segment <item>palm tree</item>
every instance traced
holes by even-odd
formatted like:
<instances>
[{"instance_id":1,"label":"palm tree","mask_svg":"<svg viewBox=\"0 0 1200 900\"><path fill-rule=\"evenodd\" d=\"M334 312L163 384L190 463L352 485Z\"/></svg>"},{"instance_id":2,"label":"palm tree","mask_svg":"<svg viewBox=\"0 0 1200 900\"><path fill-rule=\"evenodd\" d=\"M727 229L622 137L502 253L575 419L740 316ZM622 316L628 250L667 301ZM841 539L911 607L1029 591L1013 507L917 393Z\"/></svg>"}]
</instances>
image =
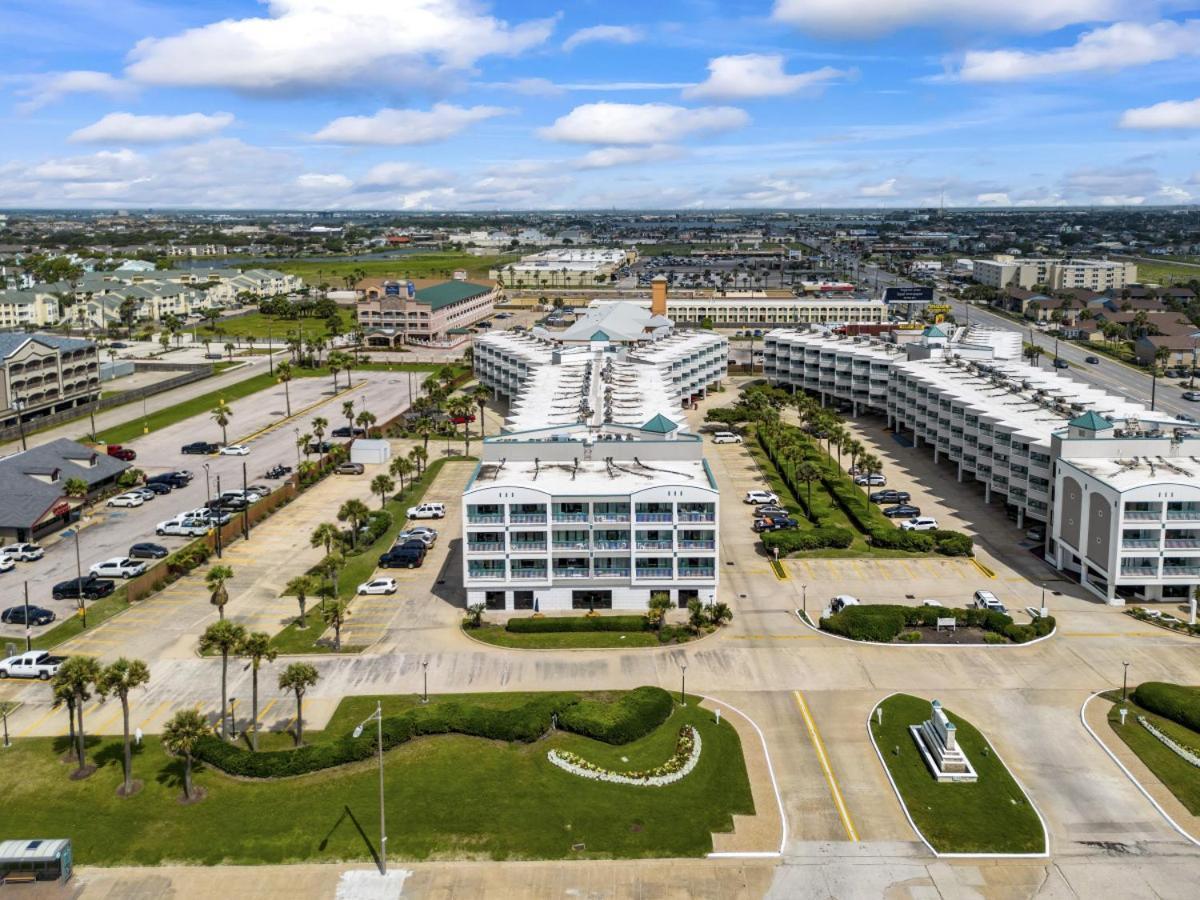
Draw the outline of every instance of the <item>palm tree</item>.
<instances>
[{"instance_id":1,"label":"palm tree","mask_svg":"<svg viewBox=\"0 0 1200 900\"><path fill-rule=\"evenodd\" d=\"M479 413L480 440L482 441L485 436L485 420L484 415L486 404L492 397L492 392L486 387L482 385L477 385L470 394L478 407Z\"/></svg>"},{"instance_id":2,"label":"palm tree","mask_svg":"<svg viewBox=\"0 0 1200 900\"><path fill-rule=\"evenodd\" d=\"M361 524L369 518L369 510L362 501L355 499L344 501L337 514L337 520L344 522L349 521L351 525L351 546L356 548L358 532Z\"/></svg>"},{"instance_id":3,"label":"palm tree","mask_svg":"<svg viewBox=\"0 0 1200 900\"><path fill-rule=\"evenodd\" d=\"M341 530L333 523L326 522L320 524L315 528L310 537L310 545L314 547L323 545L327 556L332 553L334 546L340 542L342 538Z\"/></svg>"},{"instance_id":4,"label":"palm tree","mask_svg":"<svg viewBox=\"0 0 1200 900\"><path fill-rule=\"evenodd\" d=\"M297 576L289 580L283 591L284 595L293 595L297 598L300 610L299 618L296 623L298 627L305 627L306 617L306 601L313 588L312 581L309 576Z\"/></svg>"},{"instance_id":5,"label":"palm tree","mask_svg":"<svg viewBox=\"0 0 1200 900\"><path fill-rule=\"evenodd\" d=\"M90 690L99 678L101 671L99 663L91 656L71 656L66 659L55 674L54 681L56 692L60 689L69 692L73 698L77 721L75 736L75 745L78 767L77 771L81 773L86 769L85 753L84 704L90 697Z\"/></svg>"},{"instance_id":6,"label":"palm tree","mask_svg":"<svg viewBox=\"0 0 1200 900\"><path fill-rule=\"evenodd\" d=\"M364 410L357 415L356 420L358 425L364 429L367 437L371 437L371 428L377 421L376 416L371 412Z\"/></svg>"},{"instance_id":7,"label":"palm tree","mask_svg":"<svg viewBox=\"0 0 1200 900\"><path fill-rule=\"evenodd\" d=\"M63 705L68 713L69 725L69 745L74 747L76 737L75 716L75 696L69 685L60 682L56 677L51 683L54 698L53 707Z\"/></svg>"},{"instance_id":8,"label":"palm tree","mask_svg":"<svg viewBox=\"0 0 1200 900\"><path fill-rule=\"evenodd\" d=\"M852 471L859 463L859 461L864 455L865 447L859 440L851 438L847 441L844 449L850 457ZM840 467L840 458L839 460L839 469Z\"/></svg>"},{"instance_id":9,"label":"palm tree","mask_svg":"<svg viewBox=\"0 0 1200 900\"><path fill-rule=\"evenodd\" d=\"M97 691L102 696L116 695L121 702L123 721L123 752L124 782L120 792L121 796L128 796L133 793L132 768L132 753L130 739L130 717L129 694L136 687L144 685L149 681L150 675L147 665L141 660L131 660L121 657L101 671L96 682Z\"/></svg>"},{"instance_id":10,"label":"palm tree","mask_svg":"<svg viewBox=\"0 0 1200 900\"><path fill-rule=\"evenodd\" d=\"M870 482L870 476L879 473L882 469L882 463L878 458L870 454L864 454L859 461L859 470L861 474L866 476L864 486L864 506L867 506L869 502L869 495L871 487Z\"/></svg>"},{"instance_id":11,"label":"palm tree","mask_svg":"<svg viewBox=\"0 0 1200 900\"><path fill-rule=\"evenodd\" d=\"M381 501L381 509L386 506L387 495L394 490L396 486L394 481L388 476L381 473L375 476L370 483L370 487L373 493L379 494ZM400 458L395 462L407 462L407 460Z\"/></svg>"},{"instance_id":12,"label":"palm tree","mask_svg":"<svg viewBox=\"0 0 1200 900\"><path fill-rule=\"evenodd\" d=\"M409 456L413 463L416 469L416 473L418 477L423 474L425 462L428 456L427 450L423 447L418 446L412 448L409 452Z\"/></svg>"},{"instance_id":13,"label":"palm tree","mask_svg":"<svg viewBox=\"0 0 1200 900\"><path fill-rule=\"evenodd\" d=\"M317 683L320 677L315 667L307 663L291 663L279 676L278 684L281 691L290 691L294 694L296 701L296 729L294 733L294 740L297 747L302 744L303 728L303 720L302 701L307 689Z\"/></svg>"},{"instance_id":14,"label":"palm tree","mask_svg":"<svg viewBox=\"0 0 1200 900\"><path fill-rule=\"evenodd\" d=\"M447 400L446 411L454 418L461 418L464 430L464 440L465 450L464 455L469 455L470 434L469 419L472 408L471 400L464 395L457 395Z\"/></svg>"},{"instance_id":15,"label":"palm tree","mask_svg":"<svg viewBox=\"0 0 1200 900\"><path fill-rule=\"evenodd\" d=\"M820 480L821 474L820 469L813 462L806 460L799 463L795 470L794 480L807 486L807 509L809 519L815 523L816 519L812 506L812 486L815 481Z\"/></svg>"},{"instance_id":16,"label":"palm tree","mask_svg":"<svg viewBox=\"0 0 1200 900\"><path fill-rule=\"evenodd\" d=\"M281 361L276 367L276 372L278 380L284 385L285 391L286 415L289 419L291 415L290 404L290 394L289 383L293 377L293 368L292 363L285 361Z\"/></svg>"},{"instance_id":17,"label":"palm tree","mask_svg":"<svg viewBox=\"0 0 1200 900\"><path fill-rule=\"evenodd\" d=\"M224 620L223 610L229 599L225 585L233 576L233 571L230 566L219 564L213 566L206 575L206 585L210 591L210 603L218 608L219 619Z\"/></svg>"},{"instance_id":18,"label":"palm tree","mask_svg":"<svg viewBox=\"0 0 1200 900\"><path fill-rule=\"evenodd\" d=\"M71 477L64 482L63 491L64 495L70 498L76 498L81 499L86 497L89 492L89 486L87 481L80 477Z\"/></svg>"},{"instance_id":19,"label":"palm tree","mask_svg":"<svg viewBox=\"0 0 1200 900\"><path fill-rule=\"evenodd\" d=\"M709 620L714 624L719 626L724 624L731 620L733 616L732 610L727 603L718 601L710 605L708 612Z\"/></svg>"},{"instance_id":20,"label":"palm tree","mask_svg":"<svg viewBox=\"0 0 1200 900\"><path fill-rule=\"evenodd\" d=\"M653 592L648 604L647 616L654 625L656 630L660 634L665 623L667 612L672 608L672 604L669 592Z\"/></svg>"},{"instance_id":21,"label":"palm tree","mask_svg":"<svg viewBox=\"0 0 1200 900\"><path fill-rule=\"evenodd\" d=\"M255 632L247 635L238 648L238 654L249 659L252 673L252 729L251 747L255 753L258 749L258 685L259 671L263 662L273 662L277 656L277 651L270 646L270 636L262 632Z\"/></svg>"},{"instance_id":22,"label":"palm tree","mask_svg":"<svg viewBox=\"0 0 1200 900\"><path fill-rule=\"evenodd\" d=\"M199 712L193 709L181 709L165 724L161 739L170 753L184 756L184 768L183 791L185 800L192 800L192 753L199 741L208 734L210 729L206 720Z\"/></svg>"},{"instance_id":23,"label":"palm tree","mask_svg":"<svg viewBox=\"0 0 1200 900\"><path fill-rule=\"evenodd\" d=\"M335 652L340 652L340 633L345 621L347 613L347 604L345 600L331 598L330 602L324 605L322 617L325 624L333 628L335 633L335 643L334 648Z\"/></svg>"},{"instance_id":24,"label":"palm tree","mask_svg":"<svg viewBox=\"0 0 1200 900\"><path fill-rule=\"evenodd\" d=\"M328 420L323 417L318 416L313 418L311 425L311 430L319 446L327 430L329 424Z\"/></svg>"},{"instance_id":25,"label":"palm tree","mask_svg":"<svg viewBox=\"0 0 1200 900\"><path fill-rule=\"evenodd\" d=\"M348 426L351 430L353 434L354 419L355 415L355 406L353 400L345 400L342 405L342 414L347 420Z\"/></svg>"},{"instance_id":26,"label":"palm tree","mask_svg":"<svg viewBox=\"0 0 1200 900\"><path fill-rule=\"evenodd\" d=\"M211 417L216 424L222 429L222 444L227 444L227 427L231 420L232 416L232 410L229 406L222 403L212 410Z\"/></svg>"},{"instance_id":27,"label":"palm tree","mask_svg":"<svg viewBox=\"0 0 1200 900\"><path fill-rule=\"evenodd\" d=\"M393 460L390 469L391 473L400 479L401 490L404 490L405 481L410 478L415 468L414 463L407 457L399 457Z\"/></svg>"},{"instance_id":28,"label":"palm tree","mask_svg":"<svg viewBox=\"0 0 1200 900\"><path fill-rule=\"evenodd\" d=\"M229 655L237 650L245 639L246 632L244 627L230 621L222 620L210 625L201 636L199 642L199 649L202 654L216 651L220 652L222 659L221 696L221 736L223 740L227 738L227 676Z\"/></svg>"},{"instance_id":29,"label":"palm tree","mask_svg":"<svg viewBox=\"0 0 1200 900\"><path fill-rule=\"evenodd\" d=\"M326 364L333 378L333 390L336 395L338 388L338 372L342 370L340 353L334 352L329 355Z\"/></svg>"},{"instance_id":30,"label":"palm tree","mask_svg":"<svg viewBox=\"0 0 1200 900\"><path fill-rule=\"evenodd\" d=\"M430 438L436 431L435 423L431 417L427 415L423 415L412 425L412 431L424 441L421 447L423 461L428 459L428 446Z\"/></svg>"},{"instance_id":31,"label":"palm tree","mask_svg":"<svg viewBox=\"0 0 1200 900\"><path fill-rule=\"evenodd\" d=\"M296 442L297 447L303 451L305 459L307 460L310 453L310 449L312 442L312 435L308 433L297 435Z\"/></svg>"}]
</instances>

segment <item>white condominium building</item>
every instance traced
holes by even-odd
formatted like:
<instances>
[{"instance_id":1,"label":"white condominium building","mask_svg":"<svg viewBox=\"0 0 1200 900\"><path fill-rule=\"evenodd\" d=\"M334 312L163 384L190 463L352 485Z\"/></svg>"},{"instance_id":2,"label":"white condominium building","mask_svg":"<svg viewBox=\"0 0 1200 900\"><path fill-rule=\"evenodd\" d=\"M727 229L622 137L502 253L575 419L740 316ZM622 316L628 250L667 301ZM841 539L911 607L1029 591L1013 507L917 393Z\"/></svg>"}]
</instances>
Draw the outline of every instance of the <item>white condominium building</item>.
<instances>
[{"instance_id":1,"label":"white condominium building","mask_svg":"<svg viewBox=\"0 0 1200 900\"><path fill-rule=\"evenodd\" d=\"M628 250L601 248L565 248L549 250L526 256L518 261L490 271L490 277L501 282L507 287L572 286L593 287L636 259L636 253Z\"/></svg>"},{"instance_id":2,"label":"white condominium building","mask_svg":"<svg viewBox=\"0 0 1200 900\"><path fill-rule=\"evenodd\" d=\"M1137 282L1137 267L1134 263L1118 261L1085 259L1027 259L1003 255L989 260L974 260L973 277L977 282L999 289L1016 287L1028 290L1043 284L1053 290L1065 290L1079 288L1100 292L1112 289L1118 289Z\"/></svg>"},{"instance_id":3,"label":"white condominium building","mask_svg":"<svg viewBox=\"0 0 1200 900\"><path fill-rule=\"evenodd\" d=\"M815 324L878 324L888 320L888 307L883 301L864 298L837 299L802 297L737 297L733 296L681 297L670 295L666 301L666 315L676 322L698 325L706 320L718 327L757 325L781 326ZM617 301L595 300L589 305L594 307ZM637 301L648 307L650 301Z\"/></svg>"},{"instance_id":4,"label":"white condominium building","mask_svg":"<svg viewBox=\"0 0 1200 900\"><path fill-rule=\"evenodd\" d=\"M1182 597L1200 578L1200 429L1123 398L1019 360L1020 335L977 328L948 335L930 326L921 339L906 346L869 338L840 338L819 332L773 331L765 337L765 371L771 381L812 391L826 402L843 403L851 413L873 412L886 416L890 427L954 465L957 479L982 483L987 501L995 494L1015 509L1019 524L1046 523L1046 557L1110 603Z\"/></svg>"}]
</instances>

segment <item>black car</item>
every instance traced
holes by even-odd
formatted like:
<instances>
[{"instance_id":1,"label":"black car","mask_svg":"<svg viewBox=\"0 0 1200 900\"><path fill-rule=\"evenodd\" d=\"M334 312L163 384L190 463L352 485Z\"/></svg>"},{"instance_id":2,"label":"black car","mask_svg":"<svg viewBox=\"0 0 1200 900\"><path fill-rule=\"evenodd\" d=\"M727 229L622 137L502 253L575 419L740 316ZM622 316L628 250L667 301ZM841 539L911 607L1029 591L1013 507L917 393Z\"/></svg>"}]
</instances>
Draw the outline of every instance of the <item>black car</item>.
<instances>
[{"instance_id":1,"label":"black car","mask_svg":"<svg viewBox=\"0 0 1200 900\"><path fill-rule=\"evenodd\" d=\"M119 342L111 342L109 345L110 348L117 349L127 349L130 345L126 343L117 341Z\"/></svg>"},{"instance_id":2,"label":"black car","mask_svg":"<svg viewBox=\"0 0 1200 900\"><path fill-rule=\"evenodd\" d=\"M887 490L877 491L870 493L870 501L877 503L882 503L905 504L911 499L910 494L906 492L889 489Z\"/></svg>"},{"instance_id":3,"label":"black car","mask_svg":"<svg viewBox=\"0 0 1200 900\"><path fill-rule=\"evenodd\" d=\"M208 454L215 453L219 448L218 444L202 441L197 441L183 446L180 453L187 454Z\"/></svg>"},{"instance_id":4,"label":"black car","mask_svg":"<svg viewBox=\"0 0 1200 900\"><path fill-rule=\"evenodd\" d=\"M422 565L425 555L424 548L419 549L407 546L394 547L380 556L378 562L379 568L416 568Z\"/></svg>"},{"instance_id":5,"label":"black car","mask_svg":"<svg viewBox=\"0 0 1200 900\"><path fill-rule=\"evenodd\" d=\"M40 626L48 624L54 621L56 617L54 612L37 606L27 606L22 605L9 608L0 613L0 622L7 624ZM28 610L28 619L26 614Z\"/></svg>"},{"instance_id":6,"label":"black car","mask_svg":"<svg viewBox=\"0 0 1200 900\"><path fill-rule=\"evenodd\" d=\"M920 515L921 511L919 507L907 504L896 505L883 510L883 514L890 518L912 518Z\"/></svg>"},{"instance_id":7,"label":"black car","mask_svg":"<svg viewBox=\"0 0 1200 900\"><path fill-rule=\"evenodd\" d=\"M169 552L167 548L155 543L147 542L134 544L130 547L127 555L131 558L154 559L158 559L166 557Z\"/></svg>"},{"instance_id":8,"label":"black car","mask_svg":"<svg viewBox=\"0 0 1200 900\"><path fill-rule=\"evenodd\" d=\"M163 494L169 494L173 488L172 484L164 481L147 481L144 486L148 490L160 495Z\"/></svg>"},{"instance_id":9,"label":"black car","mask_svg":"<svg viewBox=\"0 0 1200 900\"><path fill-rule=\"evenodd\" d=\"M1055 368L1064 369L1069 368L1069 363L1063 359L1059 358L1053 360L1053 365Z\"/></svg>"},{"instance_id":10,"label":"black car","mask_svg":"<svg viewBox=\"0 0 1200 900\"><path fill-rule=\"evenodd\" d=\"M797 527L798 523L796 519L788 517L779 517L771 518L758 518L753 524L753 530L759 533L793 528Z\"/></svg>"},{"instance_id":11,"label":"black car","mask_svg":"<svg viewBox=\"0 0 1200 900\"><path fill-rule=\"evenodd\" d=\"M1100 364L1100 359L1095 356L1087 356L1084 361L1090 364Z\"/></svg>"},{"instance_id":12,"label":"black car","mask_svg":"<svg viewBox=\"0 0 1200 900\"><path fill-rule=\"evenodd\" d=\"M333 445L330 441L311 442L305 449L305 452L311 454L325 454L332 450Z\"/></svg>"},{"instance_id":13,"label":"black car","mask_svg":"<svg viewBox=\"0 0 1200 900\"><path fill-rule=\"evenodd\" d=\"M352 428L348 426L343 426L333 430L330 437L340 438L361 437L365 437L366 433L365 429L357 427Z\"/></svg>"},{"instance_id":14,"label":"black car","mask_svg":"<svg viewBox=\"0 0 1200 900\"><path fill-rule=\"evenodd\" d=\"M168 472L151 476L146 479L146 487L155 490L154 485L164 485L170 488L186 487L190 480L180 472Z\"/></svg>"},{"instance_id":15,"label":"black car","mask_svg":"<svg viewBox=\"0 0 1200 900\"><path fill-rule=\"evenodd\" d=\"M89 600L93 600L110 595L115 589L115 583L111 580L100 578L94 575L89 575L81 579L74 578L54 585L52 592L53 598L57 600L66 599L79 599L80 595Z\"/></svg>"}]
</instances>

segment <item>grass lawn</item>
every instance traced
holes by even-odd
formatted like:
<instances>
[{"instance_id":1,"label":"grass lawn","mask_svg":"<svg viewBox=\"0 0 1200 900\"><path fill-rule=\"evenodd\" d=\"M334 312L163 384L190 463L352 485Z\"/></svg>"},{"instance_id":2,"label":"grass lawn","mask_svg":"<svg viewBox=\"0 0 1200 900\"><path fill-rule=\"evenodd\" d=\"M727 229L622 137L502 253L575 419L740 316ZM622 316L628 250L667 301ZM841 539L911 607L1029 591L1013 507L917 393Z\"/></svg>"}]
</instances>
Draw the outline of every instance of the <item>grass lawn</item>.
<instances>
[{"instance_id":1,"label":"grass lawn","mask_svg":"<svg viewBox=\"0 0 1200 900\"><path fill-rule=\"evenodd\" d=\"M311 337L329 338L330 333L325 319L315 317L285 318L264 314L260 312L252 312L244 315L221 318L211 325L206 322L197 326L196 333L202 342L206 337L212 342L215 352L221 350L226 341L235 342L233 338L253 337L257 343L261 341L265 347L269 334L271 338L271 346L277 349L285 348L287 338L295 335L298 330L305 340ZM338 308L342 326L341 333L348 333L354 327L354 317L350 310Z\"/></svg>"},{"instance_id":2,"label":"grass lawn","mask_svg":"<svg viewBox=\"0 0 1200 900\"><path fill-rule=\"evenodd\" d=\"M1138 270L1138 277L1140 281L1166 285L1175 284L1183 284L1193 280L1200 279L1200 265L1187 265L1168 261L1156 262L1146 262L1139 259L1136 263Z\"/></svg>"},{"instance_id":3,"label":"grass lawn","mask_svg":"<svg viewBox=\"0 0 1200 900\"><path fill-rule=\"evenodd\" d=\"M1129 709L1125 726L1121 725L1118 711L1121 705L1118 692L1105 693L1104 698L1113 702L1107 717L1112 731L1123 741L1192 815L1200 815L1200 770L1185 761L1137 722L1137 716L1144 716L1149 722L1176 742L1193 750L1200 749L1200 734L1177 723L1140 707L1129 697L1126 702Z\"/></svg>"},{"instance_id":4,"label":"grass lawn","mask_svg":"<svg viewBox=\"0 0 1200 900\"><path fill-rule=\"evenodd\" d=\"M1000 762L982 735L969 723L947 710L948 717L957 727L958 741L980 777L976 783L938 783L932 778L907 727L921 723L930 716L929 701L898 693L883 701L883 725L872 715L870 730L916 826L935 849L943 853L1040 853L1047 849L1043 828L1036 812L1004 765Z\"/></svg>"},{"instance_id":5,"label":"grass lawn","mask_svg":"<svg viewBox=\"0 0 1200 900\"><path fill-rule=\"evenodd\" d=\"M692 702L647 737L619 748L559 731L529 745L454 735L419 738L386 752L385 773L389 856L394 859L459 858L463 859L698 857L712 849L711 832L730 830L733 815L754 812L738 735L726 721L717 727L711 714ZM165 755L157 736L148 736L135 752L134 773L146 786L130 800L115 796L121 777L119 737L93 740L89 754L100 770L83 782L68 780L72 766L60 763L64 739L22 739L7 751L0 777L6 820L21 822L22 834L51 834L72 838L76 865L273 864L306 861L370 860L378 844L378 776L376 759L295 779L275 781L237 780L198 766L194 781L208 796L190 807L179 803L182 766ZM572 775L552 766L545 757L550 748L568 749L599 765L627 770L660 764L671 756L681 724L697 727L704 745L697 768L678 783L658 788L606 784ZM377 697L344 699L325 732L305 734L310 743L339 737L373 711ZM523 702L529 695L510 694L457 697L500 706ZM412 697L385 697L386 715L418 701Z\"/></svg>"},{"instance_id":6,"label":"grass lawn","mask_svg":"<svg viewBox=\"0 0 1200 900\"><path fill-rule=\"evenodd\" d=\"M335 289L343 289L342 278L357 272L365 272L368 277L391 277L397 279L451 278L454 270L465 269L472 279L486 278L489 271L502 261L513 262L518 258L516 254L479 256L456 252L429 252L385 259L342 262L332 262L316 260L299 260L281 261L273 267L285 273L298 275L314 286L325 280Z\"/></svg>"},{"instance_id":7,"label":"grass lawn","mask_svg":"<svg viewBox=\"0 0 1200 900\"><path fill-rule=\"evenodd\" d=\"M596 649L667 646L660 643L655 633L650 631L610 632L561 632L539 633L514 633L496 625L486 625L477 629L463 629L467 635L482 642L503 647L525 649L578 649L591 648Z\"/></svg>"}]
</instances>

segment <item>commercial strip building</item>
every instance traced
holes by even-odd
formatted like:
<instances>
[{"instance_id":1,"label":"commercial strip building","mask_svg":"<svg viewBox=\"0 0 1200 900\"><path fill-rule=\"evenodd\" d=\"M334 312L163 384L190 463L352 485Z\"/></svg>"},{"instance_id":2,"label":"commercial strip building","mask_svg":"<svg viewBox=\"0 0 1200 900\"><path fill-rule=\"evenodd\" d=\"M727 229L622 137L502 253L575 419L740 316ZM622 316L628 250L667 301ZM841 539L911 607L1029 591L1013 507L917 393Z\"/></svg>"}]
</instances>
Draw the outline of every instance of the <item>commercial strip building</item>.
<instances>
[{"instance_id":1,"label":"commercial strip building","mask_svg":"<svg viewBox=\"0 0 1200 900\"><path fill-rule=\"evenodd\" d=\"M973 264L973 276L976 282L998 289L1013 287L1029 290L1036 286L1045 286L1053 290L1085 289L1098 292L1121 288L1137 282L1137 265L1129 262L1087 259L1034 259L1018 258L1008 255L999 255L990 260L975 260Z\"/></svg>"},{"instance_id":2,"label":"commercial strip building","mask_svg":"<svg viewBox=\"0 0 1200 900\"><path fill-rule=\"evenodd\" d=\"M717 538L719 499L716 483L703 457L703 441L688 431L682 407L721 381L727 368L727 340L708 333L678 333L652 325L641 340L607 339L600 329L601 319L630 321L656 318L632 303L626 308L592 313L593 340L565 345L543 336L498 333L476 339L473 365L480 381L510 399L510 412L501 434L484 440L481 463L463 495L464 575L468 604L483 603L493 610L645 609L653 593L665 592L682 607L692 599L713 603L719 582Z\"/></svg>"},{"instance_id":3,"label":"commercial strip building","mask_svg":"<svg viewBox=\"0 0 1200 900\"><path fill-rule=\"evenodd\" d=\"M821 331L772 331L764 339L764 369L770 381L809 391L854 413L871 412L886 416L889 426L932 450L935 462L953 462L958 480L981 482L989 503L995 493L1014 509L1019 525L1046 524L1046 558L1109 603L1182 598L1200 581L1200 428L1021 360L1019 334L978 328L947 333L930 326L919 339L906 344L861 337L836 337Z\"/></svg>"},{"instance_id":4,"label":"commercial strip building","mask_svg":"<svg viewBox=\"0 0 1200 900\"><path fill-rule=\"evenodd\" d=\"M54 335L15 332L0 335L0 428L16 427L19 423L30 423L41 417L85 405L97 399L100 391L100 367L96 345L89 341L65 338Z\"/></svg>"},{"instance_id":5,"label":"commercial strip building","mask_svg":"<svg viewBox=\"0 0 1200 900\"><path fill-rule=\"evenodd\" d=\"M453 346L469 339L470 326L493 315L501 290L498 286L453 280L417 288L413 282L386 281L366 287L356 305L356 315L359 325L366 333L368 346L392 348L404 343L432 346Z\"/></svg>"},{"instance_id":6,"label":"commercial strip building","mask_svg":"<svg viewBox=\"0 0 1200 900\"><path fill-rule=\"evenodd\" d=\"M549 250L523 257L518 261L490 271L489 276L509 287L594 287L637 259L636 251L621 249L585 248L565 248Z\"/></svg>"}]
</instances>

